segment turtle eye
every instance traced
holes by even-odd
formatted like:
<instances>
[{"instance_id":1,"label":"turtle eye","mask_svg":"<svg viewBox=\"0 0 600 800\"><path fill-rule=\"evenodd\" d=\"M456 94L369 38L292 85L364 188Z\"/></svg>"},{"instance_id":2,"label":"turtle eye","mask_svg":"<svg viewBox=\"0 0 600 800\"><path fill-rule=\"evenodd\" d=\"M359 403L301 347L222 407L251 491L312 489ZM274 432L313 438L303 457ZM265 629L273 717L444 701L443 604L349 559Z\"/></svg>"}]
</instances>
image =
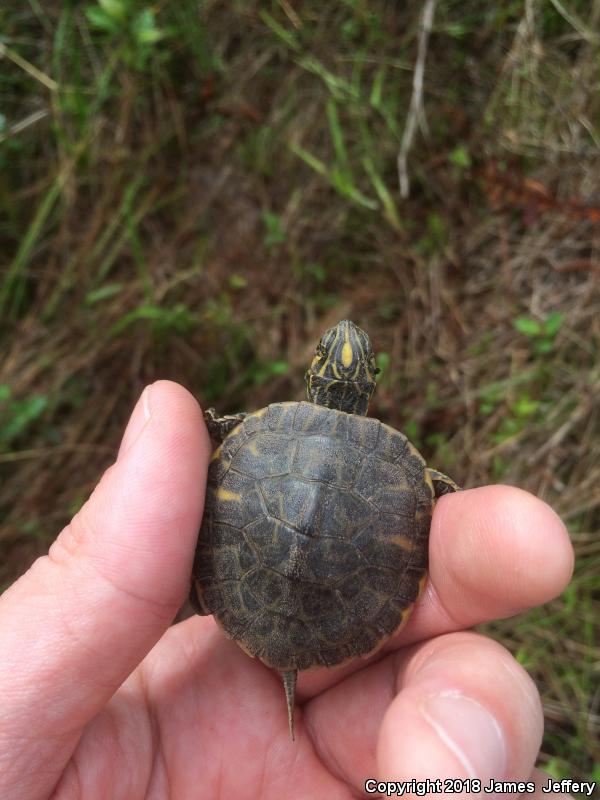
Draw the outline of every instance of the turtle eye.
<instances>
[{"instance_id":1,"label":"turtle eye","mask_svg":"<svg viewBox=\"0 0 600 800\"><path fill-rule=\"evenodd\" d=\"M316 351L318 355L325 356L327 355L327 351L324 346L320 343L316 346Z\"/></svg>"}]
</instances>

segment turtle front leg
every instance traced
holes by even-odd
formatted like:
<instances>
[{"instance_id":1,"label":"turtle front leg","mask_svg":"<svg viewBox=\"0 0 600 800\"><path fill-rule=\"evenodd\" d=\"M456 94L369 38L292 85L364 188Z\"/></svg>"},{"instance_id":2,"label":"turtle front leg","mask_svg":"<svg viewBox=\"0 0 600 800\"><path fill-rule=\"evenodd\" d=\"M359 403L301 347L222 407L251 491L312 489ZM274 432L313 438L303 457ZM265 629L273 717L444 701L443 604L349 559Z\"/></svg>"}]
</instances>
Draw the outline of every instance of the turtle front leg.
<instances>
[{"instance_id":1,"label":"turtle front leg","mask_svg":"<svg viewBox=\"0 0 600 800\"><path fill-rule=\"evenodd\" d=\"M217 443L221 443L232 430L247 416L247 412L241 412L234 414L222 416L218 416L214 408L209 408L204 413L204 420L208 430L211 439Z\"/></svg>"},{"instance_id":2,"label":"turtle front leg","mask_svg":"<svg viewBox=\"0 0 600 800\"><path fill-rule=\"evenodd\" d=\"M427 467L427 471L432 481L434 489L435 497L438 498L446 494L453 493L462 489L448 476L436 470Z\"/></svg>"}]
</instances>

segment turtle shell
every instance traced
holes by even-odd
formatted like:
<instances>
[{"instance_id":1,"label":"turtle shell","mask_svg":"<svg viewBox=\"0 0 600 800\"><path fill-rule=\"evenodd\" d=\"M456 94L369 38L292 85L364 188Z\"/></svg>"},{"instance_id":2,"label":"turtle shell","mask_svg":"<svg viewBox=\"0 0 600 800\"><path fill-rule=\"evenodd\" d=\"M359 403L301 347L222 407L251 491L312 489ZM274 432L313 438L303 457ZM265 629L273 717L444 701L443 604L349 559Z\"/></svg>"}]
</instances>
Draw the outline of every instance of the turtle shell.
<instances>
[{"instance_id":1,"label":"turtle shell","mask_svg":"<svg viewBox=\"0 0 600 800\"><path fill-rule=\"evenodd\" d=\"M194 562L195 591L202 612L214 614L222 629L249 654L282 671L336 665L351 658L371 653L399 628L407 618L420 591L427 566L428 541L434 493L422 456L401 433L375 419L353 415L306 402L278 402L247 416L217 448L210 463L205 510Z\"/></svg>"}]
</instances>

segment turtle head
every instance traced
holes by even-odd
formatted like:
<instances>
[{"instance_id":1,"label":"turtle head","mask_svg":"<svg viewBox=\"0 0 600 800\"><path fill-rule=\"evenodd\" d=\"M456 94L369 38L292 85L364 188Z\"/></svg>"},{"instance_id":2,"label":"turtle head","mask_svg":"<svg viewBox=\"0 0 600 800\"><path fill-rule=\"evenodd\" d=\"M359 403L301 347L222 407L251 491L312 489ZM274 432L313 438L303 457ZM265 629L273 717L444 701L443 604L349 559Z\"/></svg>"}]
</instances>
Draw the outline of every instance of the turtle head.
<instances>
[{"instance_id":1,"label":"turtle head","mask_svg":"<svg viewBox=\"0 0 600 800\"><path fill-rule=\"evenodd\" d=\"M375 376L379 371L376 366L374 353L368 335L350 320L343 320L325 332L317 346L315 355L305 376L308 398L311 402L353 414L366 415L370 399L376 386Z\"/></svg>"}]
</instances>

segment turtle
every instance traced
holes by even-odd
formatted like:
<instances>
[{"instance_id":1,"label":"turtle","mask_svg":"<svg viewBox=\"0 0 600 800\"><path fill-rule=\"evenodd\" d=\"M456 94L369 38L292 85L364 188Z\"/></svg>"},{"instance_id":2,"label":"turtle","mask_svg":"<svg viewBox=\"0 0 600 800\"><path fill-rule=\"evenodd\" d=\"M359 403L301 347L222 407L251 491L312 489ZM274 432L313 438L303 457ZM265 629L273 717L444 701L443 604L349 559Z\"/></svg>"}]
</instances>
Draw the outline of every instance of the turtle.
<instances>
[{"instance_id":1,"label":"turtle","mask_svg":"<svg viewBox=\"0 0 600 800\"><path fill-rule=\"evenodd\" d=\"M451 478L427 466L424 458L404 434L367 414L379 371L368 334L350 320L343 320L322 335L306 375L307 401L276 402L256 411L220 416L212 408L203 413L210 435L217 445L209 465L205 507L194 558L190 602L198 615L212 614L227 636L236 641L246 653L280 672L283 680L290 736L294 740L294 701L298 670L334 666L372 654L405 624L424 585L428 564L428 543L432 512L437 497L460 489Z\"/></svg>"}]
</instances>

